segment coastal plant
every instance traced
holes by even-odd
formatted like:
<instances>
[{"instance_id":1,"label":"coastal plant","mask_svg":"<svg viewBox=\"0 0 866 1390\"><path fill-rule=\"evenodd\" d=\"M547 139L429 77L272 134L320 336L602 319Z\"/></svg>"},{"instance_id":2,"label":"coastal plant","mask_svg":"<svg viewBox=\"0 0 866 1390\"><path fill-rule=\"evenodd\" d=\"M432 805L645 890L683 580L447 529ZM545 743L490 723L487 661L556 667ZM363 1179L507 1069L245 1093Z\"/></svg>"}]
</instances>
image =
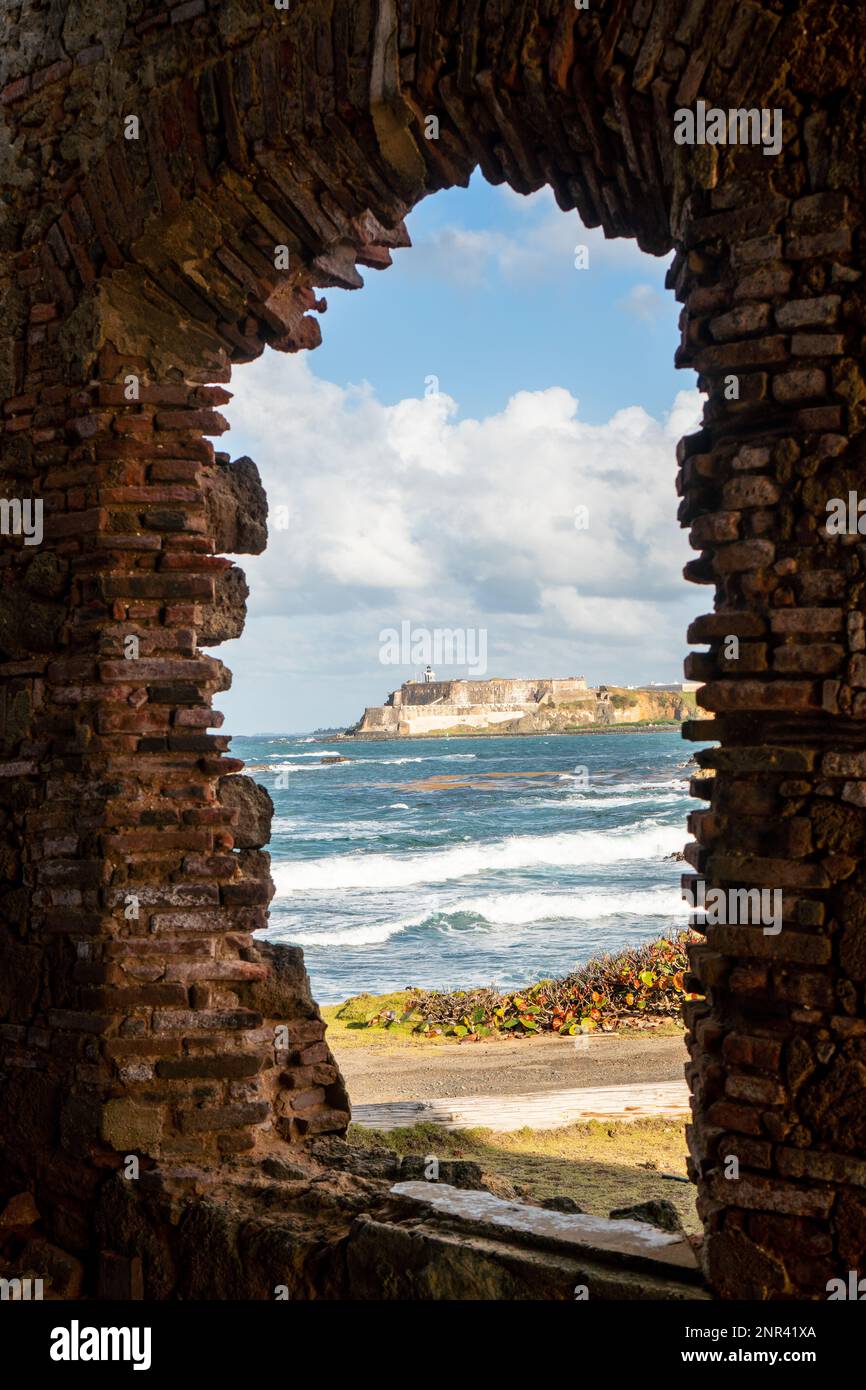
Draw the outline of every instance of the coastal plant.
<instances>
[{"instance_id":1,"label":"coastal plant","mask_svg":"<svg viewBox=\"0 0 866 1390\"><path fill-rule=\"evenodd\" d=\"M411 1026L414 1032L429 1036L484 1037L497 1033L523 1035L554 1033L566 1036L595 1031L612 1032L623 1026L655 1027L667 1019L678 1019L683 1001L694 996L686 993L685 978L688 969L687 946L701 937L687 929L667 938L591 959L562 978L539 980L520 990L504 992L492 986L460 991L407 990L402 1008L389 999L389 1006L367 1015L363 1022L369 1027Z\"/></svg>"}]
</instances>

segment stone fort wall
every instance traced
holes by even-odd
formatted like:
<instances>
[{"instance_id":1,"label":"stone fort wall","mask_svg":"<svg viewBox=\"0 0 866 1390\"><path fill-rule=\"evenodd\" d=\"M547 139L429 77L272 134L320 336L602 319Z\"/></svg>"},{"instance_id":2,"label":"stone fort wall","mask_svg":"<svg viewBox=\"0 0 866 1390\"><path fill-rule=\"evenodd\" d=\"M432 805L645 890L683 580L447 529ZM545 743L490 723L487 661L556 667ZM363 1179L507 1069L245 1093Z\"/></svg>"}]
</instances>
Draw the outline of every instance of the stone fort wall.
<instances>
[{"instance_id":1,"label":"stone fort wall","mask_svg":"<svg viewBox=\"0 0 866 1390\"><path fill-rule=\"evenodd\" d=\"M482 681L458 680L422 682L416 681L407 682L390 695L387 704L404 709L408 706L418 706L441 702L454 706L469 705L532 705L546 699L556 704L587 696L587 684L583 678L545 680L525 680L493 679Z\"/></svg>"}]
</instances>

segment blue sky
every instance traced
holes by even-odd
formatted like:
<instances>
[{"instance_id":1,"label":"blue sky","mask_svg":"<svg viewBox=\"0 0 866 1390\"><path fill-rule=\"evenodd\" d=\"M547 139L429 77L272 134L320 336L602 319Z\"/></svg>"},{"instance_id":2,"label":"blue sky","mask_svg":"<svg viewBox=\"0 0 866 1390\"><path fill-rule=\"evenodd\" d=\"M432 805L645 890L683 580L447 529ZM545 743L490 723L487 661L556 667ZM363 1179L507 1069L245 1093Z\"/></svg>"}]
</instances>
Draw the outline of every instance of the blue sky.
<instances>
[{"instance_id":1,"label":"blue sky","mask_svg":"<svg viewBox=\"0 0 866 1390\"><path fill-rule=\"evenodd\" d=\"M369 380L385 405L423 392L425 377L438 374L442 390L457 398L462 413L481 416L500 410L515 391L563 386L579 399L582 419L600 424L625 403L642 405L653 415L668 409L676 391L688 383L672 367L679 307L663 283L669 259L642 254L634 242L605 242L599 231L586 232L576 214L562 214L547 189L529 198L489 184L476 172L468 189L454 188L427 199L415 209L408 222L414 248L394 252L394 265L385 272L363 271L367 286L360 292L325 291L329 308L322 321L324 340L312 363L315 374L344 385ZM589 270L574 268L574 246L589 246Z\"/></svg>"},{"instance_id":2,"label":"blue sky","mask_svg":"<svg viewBox=\"0 0 866 1390\"><path fill-rule=\"evenodd\" d=\"M674 446L679 435L696 427L700 406L693 374L673 370L679 307L663 283L668 261L641 254L634 242L611 241L558 209L547 190L527 199L474 176L469 190L454 189L425 200L407 221L414 248L398 251L388 271L362 271L367 285L359 292L328 291L321 349L294 357L270 353L234 374L224 447L258 462L275 519L280 505L289 521L272 533L265 557L239 559L252 587L246 632L218 652L235 673L233 690L221 697L228 732L291 731L352 722L415 670L382 663L380 633L403 622L486 631L492 676L586 675L591 680L627 683L680 678L685 625L703 597L678 577L690 552L676 521ZM588 269L574 267L577 246L588 248ZM574 520L581 506L589 512L585 527Z\"/></svg>"}]
</instances>

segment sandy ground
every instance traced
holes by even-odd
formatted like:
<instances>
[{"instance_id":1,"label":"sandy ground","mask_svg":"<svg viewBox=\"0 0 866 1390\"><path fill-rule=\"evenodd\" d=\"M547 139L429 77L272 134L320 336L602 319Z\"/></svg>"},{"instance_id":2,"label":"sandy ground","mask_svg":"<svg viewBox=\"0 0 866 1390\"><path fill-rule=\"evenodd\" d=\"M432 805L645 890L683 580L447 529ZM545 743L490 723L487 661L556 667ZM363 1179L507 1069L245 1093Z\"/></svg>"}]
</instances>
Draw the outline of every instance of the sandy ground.
<instances>
[{"instance_id":1,"label":"sandy ground","mask_svg":"<svg viewBox=\"0 0 866 1390\"><path fill-rule=\"evenodd\" d=\"M407 1101L460 1096L490 1096L681 1080L687 1055L683 1036L663 1037L640 1035L629 1037L601 1036L577 1040L554 1037L429 1045L391 1040L373 1048L344 1045L330 1035L329 1040L347 1083L351 1100L358 1105L389 1101Z\"/></svg>"}]
</instances>

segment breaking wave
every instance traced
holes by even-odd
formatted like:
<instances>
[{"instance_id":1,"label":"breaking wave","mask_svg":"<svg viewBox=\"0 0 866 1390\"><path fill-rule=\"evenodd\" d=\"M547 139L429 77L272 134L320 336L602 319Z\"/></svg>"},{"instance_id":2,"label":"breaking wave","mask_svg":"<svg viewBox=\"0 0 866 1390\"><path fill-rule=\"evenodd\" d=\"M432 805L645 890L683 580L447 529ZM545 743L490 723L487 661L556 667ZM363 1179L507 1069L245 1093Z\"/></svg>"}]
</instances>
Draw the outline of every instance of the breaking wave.
<instances>
[{"instance_id":1,"label":"breaking wave","mask_svg":"<svg viewBox=\"0 0 866 1390\"><path fill-rule=\"evenodd\" d=\"M524 835L487 843L471 843L442 850L405 855L380 854L327 856L302 862L275 863L272 870L278 898L301 892L325 893L340 889L365 888L397 888L451 881L483 873L542 867L576 867L614 864L632 860L658 860L682 847L683 832L680 826L645 826L629 831L586 831L538 836Z\"/></svg>"},{"instance_id":2,"label":"breaking wave","mask_svg":"<svg viewBox=\"0 0 866 1390\"><path fill-rule=\"evenodd\" d=\"M676 891L666 889L617 892L611 891L576 891L572 893L527 892L510 895L491 895L461 900L439 910L433 909L415 917L393 921L290 933L292 940L302 945L377 945L408 930L438 932L530 925L538 922L572 920L586 923L621 916L670 919L680 919L687 916L689 908Z\"/></svg>"}]
</instances>

